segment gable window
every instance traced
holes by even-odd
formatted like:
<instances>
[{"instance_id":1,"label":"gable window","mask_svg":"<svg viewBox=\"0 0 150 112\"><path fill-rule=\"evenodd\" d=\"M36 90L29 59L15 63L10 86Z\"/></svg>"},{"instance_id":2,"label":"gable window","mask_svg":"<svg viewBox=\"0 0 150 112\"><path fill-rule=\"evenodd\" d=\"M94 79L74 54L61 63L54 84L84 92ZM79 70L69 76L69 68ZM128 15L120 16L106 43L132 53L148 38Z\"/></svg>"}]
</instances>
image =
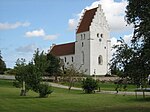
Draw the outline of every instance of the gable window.
<instances>
[{"instance_id":1,"label":"gable window","mask_svg":"<svg viewBox=\"0 0 150 112\"><path fill-rule=\"evenodd\" d=\"M102 56L101 54L98 58L98 64L101 65L103 64L103 61Z\"/></svg>"},{"instance_id":2,"label":"gable window","mask_svg":"<svg viewBox=\"0 0 150 112\"><path fill-rule=\"evenodd\" d=\"M66 62L66 57L64 57L64 61Z\"/></svg>"},{"instance_id":3,"label":"gable window","mask_svg":"<svg viewBox=\"0 0 150 112\"><path fill-rule=\"evenodd\" d=\"M72 63L74 61L72 56Z\"/></svg>"}]
</instances>

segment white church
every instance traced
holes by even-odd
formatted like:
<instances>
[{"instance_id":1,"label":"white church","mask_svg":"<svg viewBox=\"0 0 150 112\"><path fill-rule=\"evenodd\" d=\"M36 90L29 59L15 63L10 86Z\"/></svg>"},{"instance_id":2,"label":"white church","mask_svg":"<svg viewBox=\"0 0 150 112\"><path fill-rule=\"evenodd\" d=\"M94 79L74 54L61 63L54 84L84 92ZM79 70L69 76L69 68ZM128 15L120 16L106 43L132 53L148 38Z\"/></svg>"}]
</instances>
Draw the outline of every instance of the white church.
<instances>
[{"instance_id":1,"label":"white church","mask_svg":"<svg viewBox=\"0 0 150 112\"><path fill-rule=\"evenodd\" d=\"M105 16L100 4L98 7L88 10L86 10L81 18L77 28L76 31L76 40L75 42L67 43L56 45L53 44L50 49L50 53L58 57L63 60L66 68L68 66L72 64L78 69L79 67L81 71L86 71L85 74L90 75L105 75L109 73L110 72L108 62L109 64L110 56L110 48L111 50L110 44L111 44L109 31L109 27Z\"/></svg>"}]
</instances>

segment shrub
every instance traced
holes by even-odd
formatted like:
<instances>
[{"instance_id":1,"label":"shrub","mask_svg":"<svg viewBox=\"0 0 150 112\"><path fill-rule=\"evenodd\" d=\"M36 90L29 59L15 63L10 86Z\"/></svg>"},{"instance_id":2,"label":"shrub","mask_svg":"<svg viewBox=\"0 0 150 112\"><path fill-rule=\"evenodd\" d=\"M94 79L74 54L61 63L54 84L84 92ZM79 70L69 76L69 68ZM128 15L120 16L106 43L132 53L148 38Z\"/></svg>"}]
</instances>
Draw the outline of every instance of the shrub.
<instances>
[{"instance_id":1,"label":"shrub","mask_svg":"<svg viewBox=\"0 0 150 112\"><path fill-rule=\"evenodd\" d=\"M51 87L46 84L40 84L39 87L39 97L49 97L47 96L53 92L51 88Z\"/></svg>"},{"instance_id":2,"label":"shrub","mask_svg":"<svg viewBox=\"0 0 150 112\"><path fill-rule=\"evenodd\" d=\"M82 87L86 94L87 93L93 93L94 91L94 90L98 89L98 82L95 80L89 77L85 79L83 79L82 83Z\"/></svg>"}]
</instances>

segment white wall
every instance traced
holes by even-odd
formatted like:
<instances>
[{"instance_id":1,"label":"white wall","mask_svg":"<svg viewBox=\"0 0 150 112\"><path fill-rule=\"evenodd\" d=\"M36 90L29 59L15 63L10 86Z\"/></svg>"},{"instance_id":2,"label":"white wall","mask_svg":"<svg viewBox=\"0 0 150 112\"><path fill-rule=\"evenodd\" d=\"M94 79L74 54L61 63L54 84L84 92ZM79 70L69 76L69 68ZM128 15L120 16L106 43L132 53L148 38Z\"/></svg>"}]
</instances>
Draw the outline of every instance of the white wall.
<instances>
[{"instance_id":1,"label":"white wall","mask_svg":"<svg viewBox=\"0 0 150 112\"><path fill-rule=\"evenodd\" d=\"M75 49L75 55L76 61L75 61L76 63L75 64L76 68L80 68L81 71L85 72L85 74L89 75L90 73L90 54L89 56L90 52L90 47L89 38L90 34L88 30L87 32L78 33L76 36ZM84 52L84 62L83 64L83 59L82 52ZM82 33L82 38L81 36ZM82 45L83 42L83 47Z\"/></svg>"},{"instance_id":2,"label":"white wall","mask_svg":"<svg viewBox=\"0 0 150 112\"><path fill-rule=\"evenodd\" d=\"M96 15L95 15L90 27L90 37L94 40L90 40L90 58L91 56L90 61L91 65L90 68L90 72L91 70L90 74L94 74L94 70L95 71L95 75L105 75L108 71L108 58L110 54L109 52L110 48L108 47L110 47L107 41L108 41L110 37L109 34L109 28L105 17L103 12L102 11L100 7L97 10ZM103 58L103 63L101 64L98 63L98 58L101 54ZM103 38L101 38L101 34L103 34ZM97 37L97 35L99 32L99 37ZM101 41L98 40L101 39Z\"/></svg>"},{"instance_id":3,"label":"white wall","mask_svg":"<svg viewBox=\"0 0 150 112\"><path fill-rule=\"evenodd\" d=\"M65 56L59 56L61 60L62 59L65 65L65 67L66 67L70 65L75 63L75 55L63 55ZM73 58L73 63L72 60L72 56ZM65 59L66 57L66 61L65 63Z\"/></svg>"}]
</instances>

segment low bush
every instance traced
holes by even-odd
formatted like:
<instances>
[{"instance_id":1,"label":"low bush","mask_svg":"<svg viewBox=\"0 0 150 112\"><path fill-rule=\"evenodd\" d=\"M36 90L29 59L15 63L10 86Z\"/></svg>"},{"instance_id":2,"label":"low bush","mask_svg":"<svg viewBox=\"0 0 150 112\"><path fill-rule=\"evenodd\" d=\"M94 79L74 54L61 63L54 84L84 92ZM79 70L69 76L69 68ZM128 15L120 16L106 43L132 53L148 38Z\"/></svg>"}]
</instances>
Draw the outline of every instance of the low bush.
<instances>
[{"instance_id":1,"label":"low bush","mask_svg":"<svg viewBox=\"0 0 150 112\"><path fill-rule=\"evenodd\" d=\"M40 84L39 87L39 97L49 97L47 96L53 92L51 86L50 86L46 84Z\"/></svg>"},{"instance_id":2,"label":"low bush","mask_svg":"<svg viewBox=\"0 0 150 112\"><path fill-rule=\"evenodd\" d=\"M86 94L87 93L94 93L94 90L98 89L98 85L99 86L97 81L91 78L91 77L87 77L89 78L83 79L82 83L82 87Z\"/></svg>"}]
</instances>

